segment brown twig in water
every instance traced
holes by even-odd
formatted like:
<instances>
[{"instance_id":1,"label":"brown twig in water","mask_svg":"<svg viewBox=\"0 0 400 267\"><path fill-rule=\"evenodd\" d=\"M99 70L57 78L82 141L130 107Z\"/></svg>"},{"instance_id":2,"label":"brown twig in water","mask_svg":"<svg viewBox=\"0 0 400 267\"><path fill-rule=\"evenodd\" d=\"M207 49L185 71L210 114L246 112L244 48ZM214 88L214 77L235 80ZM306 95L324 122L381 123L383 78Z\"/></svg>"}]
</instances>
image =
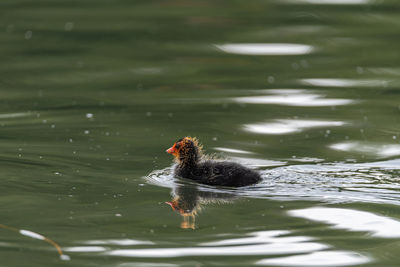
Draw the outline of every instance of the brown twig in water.
<instances>
[{"instance_id":1,"label":"brown twig in water","mask_svg":"<svg viewBox=\"0 0 400 267\"><path fill-rule=\"evenodd\" d=\"M60 259L65 260L69 260L70 258L68 255L64 254L63 253L60 246L54 241L40 234L27 230L19 229L12 227L6 225L0 224L0 228L1 228L16 232L22 235L30 237L36 239L43 240L53 246L57 251L60 257Z\"/></svg>"}]
</instances>

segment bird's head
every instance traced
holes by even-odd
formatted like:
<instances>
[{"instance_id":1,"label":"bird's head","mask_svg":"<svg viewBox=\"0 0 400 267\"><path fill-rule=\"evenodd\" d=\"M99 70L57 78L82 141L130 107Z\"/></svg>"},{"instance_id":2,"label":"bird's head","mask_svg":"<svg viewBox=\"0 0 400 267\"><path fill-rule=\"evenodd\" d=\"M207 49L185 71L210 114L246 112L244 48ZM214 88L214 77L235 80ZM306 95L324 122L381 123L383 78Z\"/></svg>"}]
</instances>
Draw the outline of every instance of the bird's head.
<instances>
[{"instance_id":1,"label":"bird's head","mask_svg":"<svg viewBox=\"0 0 400 267\"><path fill-rule=\"evenodd\" d=\"M166 152L174 156L176 161L179 163L196 163L201 157L202 146L198 142L197 138L188 137L184 137L175 142L173 146L170 148L166 150Z\"/></svg>"}]
</instances>

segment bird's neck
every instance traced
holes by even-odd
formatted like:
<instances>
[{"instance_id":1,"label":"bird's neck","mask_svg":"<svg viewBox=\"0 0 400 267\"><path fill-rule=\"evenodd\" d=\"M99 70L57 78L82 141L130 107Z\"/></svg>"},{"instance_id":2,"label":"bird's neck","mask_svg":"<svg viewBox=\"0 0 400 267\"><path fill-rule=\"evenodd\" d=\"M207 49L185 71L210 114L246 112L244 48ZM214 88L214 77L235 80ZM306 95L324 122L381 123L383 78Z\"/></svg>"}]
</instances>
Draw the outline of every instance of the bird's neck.
<instances>
[{"instance_id":1,"label":"bird's neck","mask_svg":"<svg viewBox=\"0 0 400 267\"><path fill-rule=\"evenodd\" d=\"M191 156L186 155L186 156L179 159L179 166L182 168L195 168L197 166L198 160L198 156L196 155L189 155Z\"/></svg>"},{"instance_id":2,"label":"bird's neck","mask_svg":"<svg viewBox=\"0 0 400 267\"><path fill-rule=\"evenodd\" d=\"M179 166L182 168L192 168L196 167L197 163L196 161L191 159L189 160L185 159L187 160L180 160L179 162Z\"/></svg>"}]
</instances>

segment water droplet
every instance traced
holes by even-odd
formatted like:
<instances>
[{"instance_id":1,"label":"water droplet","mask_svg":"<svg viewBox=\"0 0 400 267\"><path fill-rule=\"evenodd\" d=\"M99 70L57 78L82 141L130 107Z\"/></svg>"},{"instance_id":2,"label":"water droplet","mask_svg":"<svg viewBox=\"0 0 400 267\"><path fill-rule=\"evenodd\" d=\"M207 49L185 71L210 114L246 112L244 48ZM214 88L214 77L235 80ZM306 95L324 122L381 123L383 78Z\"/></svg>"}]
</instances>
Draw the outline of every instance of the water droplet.
<instances>
[{"instance_id":1,"label":"water droplet","mask_svg":"<svg viewBox=\"0 0 400 267\"><path fill-rule=\"evenodd\" d=\"M309 64L307 60L301 60L300 63L303 68L308 68L309 66Z\"/></svg>"},{"instance_id":2,"label":"water droplet","mask_svg":"<svg viewBox=\"0 0 400 267\"><path fill-rule=\"evenodd\" d=\"M15 27L14 26L13 24L9 24L6 29L6 32L9 33L13 32Z\"/></svg>"},{"instance_id":3,"label":"water droplet","mask_svg":"<svg viewBox=\"0 0 400 267\"><path fill-rule=\"evenodd\" d=\"M267 81L269 82L267 83L273 84L275 82L275 78L272 76L268 76Z\"/></svg>"},{"instance_id":4,"label":"water droplet","mask_svg":"<svg viewBox=\"0 0 400 267\"><path fill-rule=\"evenodd\" d=\"M27 40L31 39L33 34L32 31L26 31L24 37L26 40Z\"/></svg>"},{"instance_id":5,"label":"water droplet","mask_svg":"<svg viewBox=\"0 0 400 267\"><path fill-rule=\"evenodd\" d=\"M72 22L68 22L66 23L65 23L64 27L65 31L71 31L73 29L74 25L74 23Z\"/></svg>"}]
</instances>

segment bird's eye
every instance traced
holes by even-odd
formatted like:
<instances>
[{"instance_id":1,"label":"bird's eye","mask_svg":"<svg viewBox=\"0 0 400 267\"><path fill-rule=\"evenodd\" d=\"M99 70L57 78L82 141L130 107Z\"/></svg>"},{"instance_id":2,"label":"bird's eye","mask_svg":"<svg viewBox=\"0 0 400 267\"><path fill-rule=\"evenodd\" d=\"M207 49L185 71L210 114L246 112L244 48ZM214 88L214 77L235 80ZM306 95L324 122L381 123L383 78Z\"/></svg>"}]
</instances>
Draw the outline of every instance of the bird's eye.
<instances>
[{"instance_id":1,"label":"bird's eye","mask_svg":"<svg viewBox=\"0 0 400 267\"><path fill-rule=\"evenodd\" d=\"M176 143L175 145L176 149L179 149L181 144L180 143Z\"/></svg>"}]
</instances>

